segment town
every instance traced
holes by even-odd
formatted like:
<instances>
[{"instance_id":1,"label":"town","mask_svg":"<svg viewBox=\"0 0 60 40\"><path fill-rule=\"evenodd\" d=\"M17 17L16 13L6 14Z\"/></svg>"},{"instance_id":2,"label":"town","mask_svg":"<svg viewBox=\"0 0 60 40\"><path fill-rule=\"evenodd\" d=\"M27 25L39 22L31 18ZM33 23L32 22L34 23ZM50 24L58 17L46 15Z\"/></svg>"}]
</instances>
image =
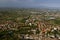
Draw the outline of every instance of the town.
<instances>
[{"instance_id":1,"label":"town","mask_svg":"<svg viewBox=\"0 0 60 40\"><path fill-rule=\"evenodd\" d=\"M6 9L0 9L0 40L60 40L60 10L53 9L49 10L51 9L31 9L33 8L29 9L23 9L25 8L21 9L17 9L19 8L13 9L8 9L10 8Z\"/></svg>"}]
</instances>

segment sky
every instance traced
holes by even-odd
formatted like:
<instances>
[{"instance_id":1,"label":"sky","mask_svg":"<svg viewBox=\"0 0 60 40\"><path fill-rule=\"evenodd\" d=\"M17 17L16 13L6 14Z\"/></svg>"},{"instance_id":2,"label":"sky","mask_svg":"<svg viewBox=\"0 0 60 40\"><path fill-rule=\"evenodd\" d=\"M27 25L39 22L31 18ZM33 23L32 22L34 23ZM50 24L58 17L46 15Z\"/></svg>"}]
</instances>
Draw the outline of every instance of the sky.
<instances>
[{"instance_id":1,"label":"sky","mask_svg":"<svg viewBox=\"0 0 60 40\"><path fill-rule=\"evenodd\" d=\"M42 7L51 8L60 8L60 0L0 0L0 7L14 7L27 8L38 8Z\"/></svg>"}]
</instances>

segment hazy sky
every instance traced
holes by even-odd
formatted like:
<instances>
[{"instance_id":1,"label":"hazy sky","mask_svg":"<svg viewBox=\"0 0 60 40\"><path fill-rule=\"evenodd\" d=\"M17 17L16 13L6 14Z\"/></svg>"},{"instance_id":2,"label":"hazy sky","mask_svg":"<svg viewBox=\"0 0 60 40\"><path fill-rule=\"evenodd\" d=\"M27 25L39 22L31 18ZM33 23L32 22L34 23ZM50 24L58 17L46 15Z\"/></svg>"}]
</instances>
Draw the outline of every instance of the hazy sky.
<instances>
[{"instance_id":1,"label":"hazy sky","mask_svg":"<svg viewBox=\"0 0 60 40\"><path fill-rule=\"evenodd\" d=\"M37 7L35 8L44 7L50 7L54 8L52 7L56 8L60 8L60 0L0 0L0 7L22 7L22 8L24 7L28 8L26 7L31 8L35 7L33 8Z\"/></svg>"}]
</instances>

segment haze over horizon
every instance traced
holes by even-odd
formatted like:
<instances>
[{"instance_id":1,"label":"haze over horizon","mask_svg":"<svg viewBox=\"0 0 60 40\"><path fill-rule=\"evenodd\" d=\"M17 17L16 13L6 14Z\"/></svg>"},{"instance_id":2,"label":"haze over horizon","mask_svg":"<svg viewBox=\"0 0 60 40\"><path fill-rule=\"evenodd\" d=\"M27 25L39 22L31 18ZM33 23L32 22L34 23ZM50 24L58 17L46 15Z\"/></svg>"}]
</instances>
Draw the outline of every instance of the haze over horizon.
<instances>
[{"instance_id":1,"label":"haze over horizon","mask_svg":"<svg viewBox=\"0 0 60 40\"><path fill-rule=\"evenodd\" d=\"M60 8L60 0L0 0L0 7L13 7L26 8Z\"/></svg>"}]
</instances>

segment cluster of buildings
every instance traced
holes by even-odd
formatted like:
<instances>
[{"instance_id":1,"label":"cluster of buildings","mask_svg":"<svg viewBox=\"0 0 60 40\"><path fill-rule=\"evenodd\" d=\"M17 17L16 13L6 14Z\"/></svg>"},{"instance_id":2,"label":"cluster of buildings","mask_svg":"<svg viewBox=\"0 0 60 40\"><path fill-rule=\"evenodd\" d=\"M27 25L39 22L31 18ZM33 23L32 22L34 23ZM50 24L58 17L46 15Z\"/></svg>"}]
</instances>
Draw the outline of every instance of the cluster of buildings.
<instances>
[{"instance_id":1,"label":"cluster of buildings","mask_svg":"<svg viewBox=\"0 0 60 40\"><path fill-rule=\"evenodd\" d=\"M59 34L60 30L59 28L60 28L58 25L49 24L51 23L48 22L43 20L41 15L30 15L27 19L27 16L24 23L21 22L17 23L10 20L5 22L6 23L0 24L0 30L4 30L2 31L9 30L15 30L16 31L21 30L19 29L24 28L22 30L25 28L29 29L28 28L30 29L26 32L33 32L31 34L27 34L21 33L22 34L18 33L18 36L17 34L18 38L22 39L26 39L27 40L27 39L36 40L42 40L44 36L45 37L47 38L48 37L52 38L56 38L60 39L60 35L59 37L60 33ZM49 18L52 19L56 19L54 18ZM22 31L25 32L27 30ZM20 32L21 31L19 31L19 32ZM57 33L56 34L56 32L57 32Z\"/></svg>"}]
</instances>

